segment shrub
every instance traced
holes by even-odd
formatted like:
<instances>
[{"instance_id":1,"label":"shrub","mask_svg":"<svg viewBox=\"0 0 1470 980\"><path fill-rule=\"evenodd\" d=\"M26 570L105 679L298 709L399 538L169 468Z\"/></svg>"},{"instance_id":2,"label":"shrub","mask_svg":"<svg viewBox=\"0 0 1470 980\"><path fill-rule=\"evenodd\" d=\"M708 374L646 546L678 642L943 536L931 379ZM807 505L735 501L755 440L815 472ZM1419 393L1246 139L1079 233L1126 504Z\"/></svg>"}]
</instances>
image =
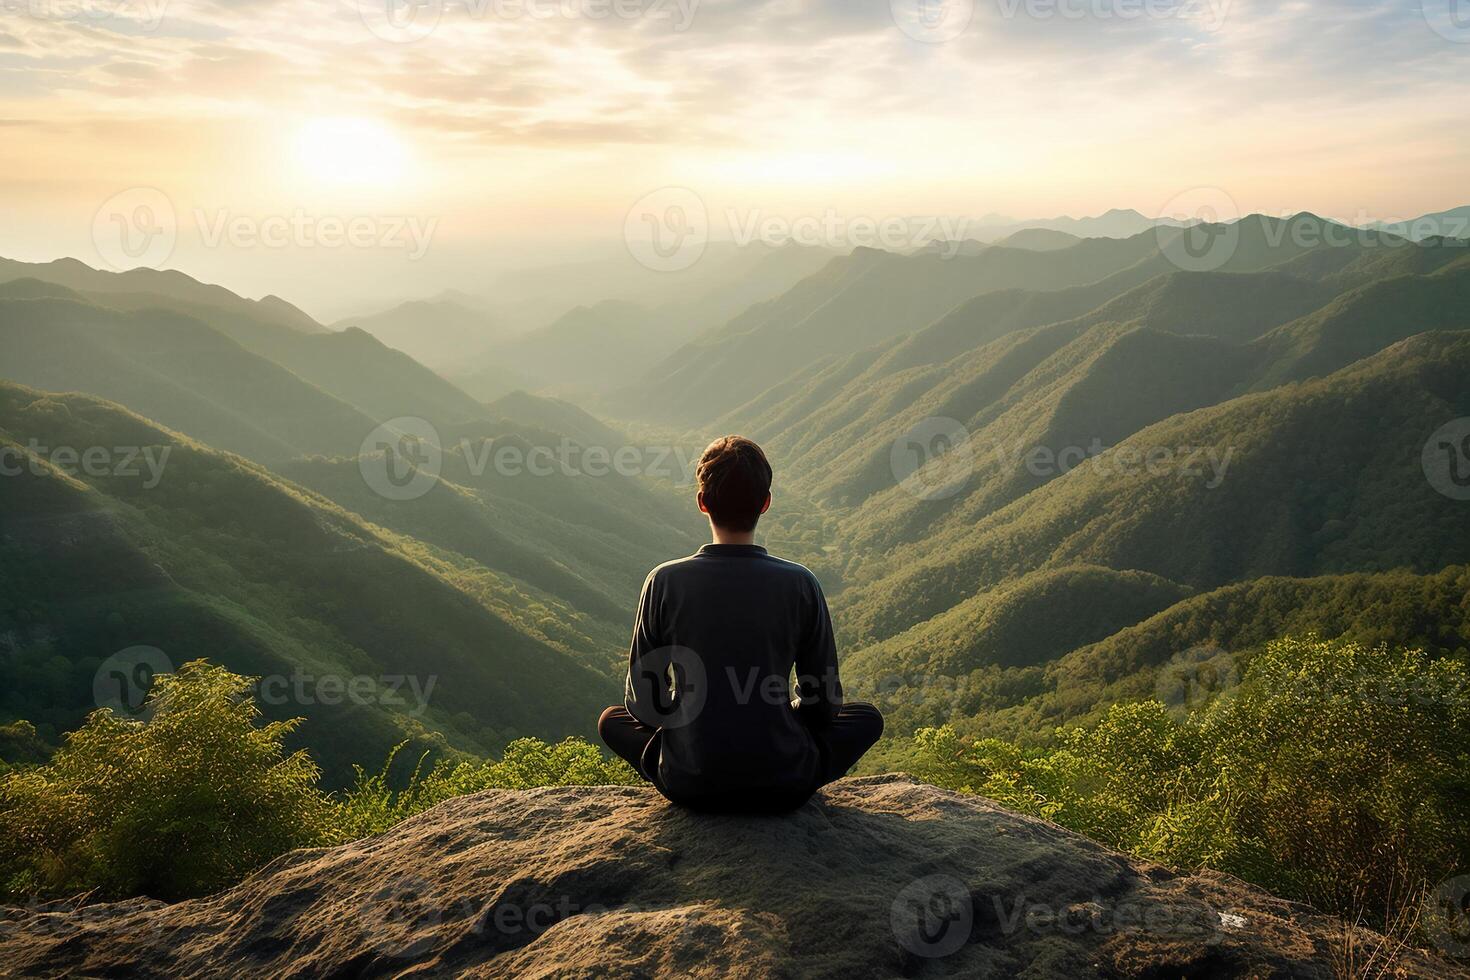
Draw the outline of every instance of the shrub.
<instances>
[{"instance_id":1,"label":"shrub","mask_svg":"<svg viewBox=\"0 0 1470 980\"><path fill-rule=\"evenodd\" d=\"M1463 664L1414 651L1311 639L1277 641L1253 664L1237 696L1220 699L1204 711L1198 725L1206 750L1200 779L1218 774L1220 799L1232 813L1239 842L1227 869L1279 891L1344 910L1358 895L1385 896L1400 889L1405 877L1431 885L1470 865L1470 680Z\"/></svg>"},{"instance_id":2,"label":"shrub","mask_svg":"<svg viewBox=\"0 0 1470 980\"><path fill-rule=\"evenodd\" d=\"M14 766L40 764L48 758L50 751L44 740L40 738L35 727L29 721L20 720L4 725L0 725L0 775Z\"/></svg>"},{"instance_id":3,"label":"shrub","mask_svg":"<svg viewBox=\"0 0 1470 980\"><path fill-rule=\"evenodd\" d=\"M92 893L108 899L144 895L171 901L206 894L234 883L273 858L295 848L336 843L377 832L450 797L485 789L637 782L633 771L620 760L608 761L587 741L573 737L553 745L532 738L513 741L498 762L442 761L426 770L423 756L401 790L394 788L389 774L401 744L375 776L358 769L356 787L336 798L318 789L319 771L305 752L286 753L283 742L297 722L263 723L250 693L252 680L199 660L156 678L140 720L120 717L107 710L94 711L47 763L0 772L0 897L21 900ZM0 731L24 740L35 732L19 722Z\"/></svg>"},{"instance_id":4,"label":"shrub","mask_svg":"<svg viewBox=\"0 0 1470 980\"><path fill-rule=\"evenodd\" d=\"M318 771L304 751L286 755L282 743L294 723L257 724L259 711L248 696L249 680L196 660L170 675L159 675L145 707L146 721L122 718L105 709L94 712L45 765L12 771L0 778L0 887L13 896L72 894L93 889L110 898L143 894L167 900L199 895L231 883L272 858L293 848L335 840L332 802L316 788Z\"/></svg>"},{"instance_id":5,"label":"shrub","mask_svg":"<svg viewBox=\"0 0 1470 980\"><path fill-rule=\"evenodd\" d=\"M450 798L487 789L522 789L552 785L624 785L639 782L635 772L620 759L606 760L596 748L581 738L570 738L553 745L532 737L511 741L501 760L482 763L441 761L425 771L426 756L421 756L403 788L395 790L390 774L397 754L407 742L396 747L379 773L369 775L359 767L354 787L343 795L339 807L338 825L343 834L351 839L383 831L406 818Z\"/></svg>"},{"instance_id":6,"label":"shrub","mask_svg":"<svg viewBox=\"0 0 1470 980\"><path fill-rule=\"evenodd\" d=\"M1064 732L1060 748L1026 750L994 739L965 744L948 728L922 730L918 736L919 774L943 786L990 796L1008 806L1047 818L1121 849L1180 867L1212 867L1355 919L1364 913L1381 925L1405 899L1470 866L1470 682L1463 664L1418 652L1312 638L1276 640L1254 659L1239 688L1182 717L1156 702L1114 706L1096 726Z\"/></svg>"}]
</instances>

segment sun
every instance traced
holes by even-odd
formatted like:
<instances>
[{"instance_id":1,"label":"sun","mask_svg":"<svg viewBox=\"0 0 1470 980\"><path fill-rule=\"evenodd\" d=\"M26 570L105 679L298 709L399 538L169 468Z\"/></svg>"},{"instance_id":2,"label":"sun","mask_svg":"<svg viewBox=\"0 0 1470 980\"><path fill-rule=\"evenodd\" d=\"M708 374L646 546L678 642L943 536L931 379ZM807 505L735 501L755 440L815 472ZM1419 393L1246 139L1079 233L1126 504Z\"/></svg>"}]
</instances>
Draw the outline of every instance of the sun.
<instances>
[{"instance_id":1,"label":"sun","mask_svg":"<svg viewBox=\"0 0 1470 980\"><path fill-rule=\"evenodd\" d=\"M408 160L408 153L403 142L391 127L371 118L341 116L309 118L298 127L295 140L296 160L303 174L313 181L324 185L362 187L389 187L401 183Z\"/></svg>"}]
</instances>

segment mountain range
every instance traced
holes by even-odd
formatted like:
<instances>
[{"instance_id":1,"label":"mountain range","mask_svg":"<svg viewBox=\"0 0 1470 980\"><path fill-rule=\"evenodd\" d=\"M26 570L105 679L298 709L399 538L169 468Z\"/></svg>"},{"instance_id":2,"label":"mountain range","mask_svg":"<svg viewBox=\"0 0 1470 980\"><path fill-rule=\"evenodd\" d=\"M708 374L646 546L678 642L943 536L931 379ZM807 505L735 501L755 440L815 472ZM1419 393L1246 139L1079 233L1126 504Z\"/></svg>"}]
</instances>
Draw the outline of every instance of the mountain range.
<instances>
[{"instance_id":1,"label":"mountain range","mask_svg":"<svg viewBox=\"0 0 1470 980\"><path fill-rule=\"evenodd\" d=\"M404 737L441 753L493 754L515 736L590 733L600 705L615 703L633 600L648 568L697 547L703 528L690 503L689 464L710 436L740 430L766 446L778 475L763 540L818 572L832 605L850 688L880 700L894 744L927 723L1039 742L1117 701L1149 696L1198 649L1236 665L1280 632L1306 630L1421 646L1439 656L1466 658L1470 634L1463 603L1470 511L1456 495L1454 441L1438 434L1470 414L1470 255L1462 239L1354 229L1307 214L1097 236L1097 227L1026 227L955 253L753 247L748 254L716 249L708 269L676 283L636 274L616 289L597 275L564 291L564 306L532 328L521 315L540 286L523 282L496 302L452 295L325 327L281 299L250 300L175 272L102 273L74 261L0 264L0 449L36 464L0 484L0 653L23 682L0 698L0 722L27 717L52 744L94 704L92 677L114 652L151 646L176 661L205 655L245 674L437 678L422 712L387 703L274 705L277 715L305 714L298 736L338 784ZM62 466L50 447L144 447L169 459L156 482ZM1138 216L1104 215L1120 230Z\"/></svg>"},{"instance_id":2,"label":"mountain range","mask_svg":"<svg viewBox=\"0 0 1470 980\"><path fill-rule=\"evenodd\" d=\"M964 222L966 240L985 244L998 243L1024 247L1020 242L1028 240L1038 242L1055 241L1057 235L1079 238L1129 238L1162 225L1176 225L1177 221L1169 217L1149 218L1134 209L1112 209L1100 215L1079 217L1066 216L1021 220L998 214L990 214Z\"/></svg>"},{"instance_id":3,"label":"mountain range","mask_svg":"<svg viewBox=\"0 0 1470 980\"><path fill-rule=\"evenodd\" d=\"M1464 206L1445 211L1430 213L1409 220L1389 222L1374 222L1365 226L1417 241L1431 238L1470 239L1470 206Z\"/></svg>"}]
</instances>

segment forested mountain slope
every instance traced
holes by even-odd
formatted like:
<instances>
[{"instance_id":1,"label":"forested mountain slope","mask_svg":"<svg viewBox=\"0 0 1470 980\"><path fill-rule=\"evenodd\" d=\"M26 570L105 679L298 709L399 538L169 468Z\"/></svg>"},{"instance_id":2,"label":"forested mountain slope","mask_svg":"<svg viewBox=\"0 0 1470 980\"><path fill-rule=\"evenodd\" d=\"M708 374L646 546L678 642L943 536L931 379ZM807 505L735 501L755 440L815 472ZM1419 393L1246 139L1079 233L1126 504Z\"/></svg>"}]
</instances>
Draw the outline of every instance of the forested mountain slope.
<instances>
[{"instance_id":1,"label":"forested mountain slope","mask_svg":"<svg viewBox=\"0 0 1470 980\"><path fill-rule=\"evenodd\" d=\"M189 316L158 310L124 313L90 304L77 294L30 279L0 285L0 377L46 390L82 391L125 404L135 411L217 447L266 462L309 453L352 454L377 423L365 414Z\"/></svg>"},{"instance_id":2,"label":"forested mountain slope","mask_svg":"<svg viewBox=\"0 0 1470 980\"><path fill-rule=\"evenodd\" d=\"M555 621L563 612L542 595L446 552L368 525L358 517L241 459L212 450L108 403L84 396L50 394L0 384L0 437L8 467L21 471L0 480L0 630L11 675L24 681L7 687L5 712L49 727L50 736L74 726L95 703L80 699L108 654L138 646L156 647L175 664L203 656L239 672L279 678L283 691L304 690L268 706L276 717L306 716L300 735L336 782L349 777L349 763L380 760L399 739L440 731L450 747L486 754L517 735L585 732L617 686L589 668L536 625L538 607ZM69 475L24 453L31 439L46 447L133 447L147 450L161 468ZM344 688L357 679L368 688L359 699L345 697ZM405 679L413 679L424 699L417 704Z\"/></svg>"},{"instance_id":3,"label":"forested mountain slope","mask_svg":"<svg viewBox=\"0 0 1470 980\"><path fill-rule=\"evenodd\" d=\"M185 317L229 338L248 351L271 361L376 420L412 415L448 421L478 417L481 411L475 399L401 352L392 350L362 330L328 331L285 302L271 297L258 301L244 299L219 286L203 284L181 273L140 269L125 273L102 272L69 259L34 265L0 260L0 280L30 278L66 287L81 293L88 302L103 308L135 313L146 319L161 311Z\"/></svg>"},{"instance_id":4,"label":"forested mountain slope","mask_svg":"<svg viewBox=\"0 0 1470 980\"><path fill-rule=\"evenodd\" d=\"M1420 446L1443 423L1470 413L1470 333L1440 333L1416 336L1326 378L1229 401L1159 422L963 530L932 537L864 562L854 587L840 598L849 637L864 643L892 636L1008 579L1039 568L1084 563L1150 572L1197 589L1264 575L1308 575L1405 567L1428 572L1467 560L1467 510L1429 485L1420 469ZM1159 467L1142 464L1150 450L1175 453ZM1227 458L1224 475L1204 463Z\"/></svg>"}]
</instances>

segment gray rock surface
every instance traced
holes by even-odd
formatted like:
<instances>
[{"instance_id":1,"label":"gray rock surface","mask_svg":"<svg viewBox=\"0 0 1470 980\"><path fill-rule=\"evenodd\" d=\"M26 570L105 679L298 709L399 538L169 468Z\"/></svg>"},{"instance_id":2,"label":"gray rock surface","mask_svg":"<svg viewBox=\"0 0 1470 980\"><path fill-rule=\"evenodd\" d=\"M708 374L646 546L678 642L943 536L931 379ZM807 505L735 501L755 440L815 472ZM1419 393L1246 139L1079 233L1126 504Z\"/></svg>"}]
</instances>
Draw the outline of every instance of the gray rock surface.
<instances>
[{"instance_id":1,"label":"gray rock surface","mask_svg":"<svg viewBox=\"0 0 1470 980\"><path fill-rule=\"evenodd\" d=\"M617 787L490 791L449 801L372 839L283 856L230 891L174 905L137 901L62 911L12 909L0 914L0 974L23 976L380 977L774 977L935 976L1061 978L1334 977L1346 940L1342 922L1220 875L1182 875L1121 855L1053 825L895 775L842 780L790 817L717 817L672 808L649 789ZM1401 976L1453 976L1450 966L1413 952L1403 960Z\"/></svg>"}]
</instances>

